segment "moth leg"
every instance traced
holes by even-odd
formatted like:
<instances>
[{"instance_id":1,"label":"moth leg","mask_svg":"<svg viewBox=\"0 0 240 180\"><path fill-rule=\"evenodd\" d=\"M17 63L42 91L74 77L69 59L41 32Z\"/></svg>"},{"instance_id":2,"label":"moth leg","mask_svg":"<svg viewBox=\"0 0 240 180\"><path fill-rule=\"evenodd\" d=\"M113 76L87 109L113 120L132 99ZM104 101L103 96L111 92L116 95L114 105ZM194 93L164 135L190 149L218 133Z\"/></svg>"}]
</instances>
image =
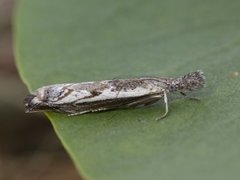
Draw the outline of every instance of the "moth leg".
<instances>
[{"instance_id":1,"label":"moth leg","mask_svg":"<svg viewBox=\"0 0 240 180\"><path fill-rule=\"evenodd\" d=\"M183 92L180 92L181 95L185 96L187 95Z\"/></svg>"},{"instance_id":2,"label":"moth leg","mask_svg":"<svg viewBox=\"0 0 240 180\"><path fill-rule=\"evenodd\" d=\"M134 107L142 105L146 106L147 105L152 104L159 100L162 96L163 95L155 95L153 96L149 96L134 102L127 104L127 107Z\"/></svg>"},{"instance_id":3,"label":"moth leg","mask_svg":"<svg viewBox=\"0 0 240 180\"><path fill-rule=\"evenodd\" d=\"M160 100L161 97L156 97L151 100L151 101L144 103L144 106L147 106L155 103Z\"/></svg>"},{"instance_id":4,"label":"moth leg","mask_svg":"<svg viewBox=\"0 0 240 180\"><path fill-rule=\"evenodd\" d=\"M168 113L168 100L166 91L164 89L163 94L164 92L164 97L165 109L165 113L159 118L156 119L159 120L160 120L166 117Z\"/></svg>"},{"instance_id":5,"label":"moth leg","mask_svg":"<svg viewBox=\"0 0 240 180\"><path fill-rule=\"evenodd\" d=\"M186 98L192 100L200 101L200 98L194 97L188 97L184 92L180 92L180 94L184 96Z\"/></svg>"},{"instance_id":6,"label":"moth leg","mask_svg":"<svg viewBox=\"0 0 240 180\"><path fill-rule=\"evenodd\" d=\"M96 112L109 110L106 108L97 108L99 109L94 109L88 112Z\"/></svg>"},{"instance_id":7,"label":"moth leg","mask_svg":"<svg viewBox=\"0 0 240 180\"><path fill-rule=\"evenodd\" d=\"M92 111L80 111L82 112L71 113L67 115L70 116L74 116L84 114Z\"/></svg>"},{"instance_id":8,"label":"moth leg","mask_svg":"<svg viewBox=\"0 0 240 180\"><path fill-rule=\"evenodd\" d=\"M99 109L94 109L86 111L84 111L73 113L68 114L68 116L74 116L83 114L91 112L95 112L104 111L108 109L106 108L97 108Z\"/></svg>"}]
</instances>

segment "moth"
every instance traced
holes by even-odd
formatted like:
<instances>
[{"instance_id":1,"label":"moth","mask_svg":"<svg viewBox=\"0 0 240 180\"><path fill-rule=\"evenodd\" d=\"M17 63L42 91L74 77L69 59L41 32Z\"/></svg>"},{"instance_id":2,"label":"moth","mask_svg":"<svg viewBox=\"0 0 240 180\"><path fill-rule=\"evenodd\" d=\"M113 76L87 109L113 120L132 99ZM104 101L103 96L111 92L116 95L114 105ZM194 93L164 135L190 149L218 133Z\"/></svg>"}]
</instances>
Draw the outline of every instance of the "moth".
<instances>
[{"instance_id":1,"label":"moth","mask_svg":"<svg viewBox=\"0 0 240 180\"><path fill-rule=\"evenodd\" d=\"M205 78L204 73L200 70L193 72L177 78L147 77L134 78L130 79L118 79L98 81L77 83L55 84L42 87L33 92L24 99L25 107L27 113L42 111L54 111L66 113L71 116L92 112L104 111L122 108L127 108L150 105L162 99L164 100L165 106L165 113L160 118L164 118L168 113L168 94L175 92L179 92L185 96L187 92L199 89L205 86Z\"/></svg>"}]
</instances>

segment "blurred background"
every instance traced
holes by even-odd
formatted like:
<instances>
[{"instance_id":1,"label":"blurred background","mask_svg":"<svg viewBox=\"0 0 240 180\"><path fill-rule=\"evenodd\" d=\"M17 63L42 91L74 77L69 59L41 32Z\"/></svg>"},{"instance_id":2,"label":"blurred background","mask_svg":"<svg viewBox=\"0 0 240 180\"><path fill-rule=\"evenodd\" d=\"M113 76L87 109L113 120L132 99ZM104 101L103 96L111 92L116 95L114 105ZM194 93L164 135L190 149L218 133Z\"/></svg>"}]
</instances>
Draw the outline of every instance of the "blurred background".
<instances>
[{"instance_id":1,"label":"blurred background","mask_svg":"<svg viewBox=\"0 0 240 180\"><path fill-rule=\"evenodd\" d=\"M48 119L42 113L32 114L24 114L23 98L28 94L28 91L20 79L14 62L12 31L12 18L16 4L16 0L0 0L0 112L1 116L0 123L0 180L6 180L10 179L19 180L23 179L26 180L35 179L47 180L49 179L54 180L56 179L61 180L70 179L68 180L81 179L78 174L69 157L66 153L58 139Z\"/></svg>"}]
</instances>

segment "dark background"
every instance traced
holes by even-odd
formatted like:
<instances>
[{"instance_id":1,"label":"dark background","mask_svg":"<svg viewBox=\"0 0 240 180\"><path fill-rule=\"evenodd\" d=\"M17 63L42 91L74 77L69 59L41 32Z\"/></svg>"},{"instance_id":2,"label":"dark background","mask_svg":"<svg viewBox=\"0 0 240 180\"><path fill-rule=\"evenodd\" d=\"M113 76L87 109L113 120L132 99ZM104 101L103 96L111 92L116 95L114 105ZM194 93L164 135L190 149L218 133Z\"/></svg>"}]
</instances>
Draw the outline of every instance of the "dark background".
<instances>
[{"instance_id":1,"label":"dark background","mask_svg":"<svg viewBox=\"0 0 240 180\"><path fill-rule=\"evenodd\" d=\"M79 175L55 134L51 125L47 118L42 113L32 114L24 114L23 97L29 93L20 79L15 65L13 52L12 25L12 18L16 4L16 1L12 0L0 0L0 112L1 116L0 123L0 180L15 179L17 180L22 179L26 180L30 179L55 180L55 179L62 180L66 179L71 180L80 179Z\"/></svg>"}]
</instances>

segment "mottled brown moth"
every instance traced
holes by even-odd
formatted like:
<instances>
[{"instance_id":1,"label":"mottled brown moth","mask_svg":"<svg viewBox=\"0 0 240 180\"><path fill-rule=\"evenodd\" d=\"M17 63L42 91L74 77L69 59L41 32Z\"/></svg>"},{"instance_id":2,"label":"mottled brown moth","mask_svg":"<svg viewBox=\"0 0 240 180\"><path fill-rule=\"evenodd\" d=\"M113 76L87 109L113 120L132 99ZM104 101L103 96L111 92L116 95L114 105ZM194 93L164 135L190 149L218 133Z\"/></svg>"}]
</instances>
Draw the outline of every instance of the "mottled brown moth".
<instances>
[{"instance_id":1,"label":"mottled brown moth","mask_svg":"<svg viewBox=\"0 0 240 180\"><path fill-rule=\"evenodd\" d=\"M205 84L205 77L202 71L198 70L198 71L187 74L179 78L144 77L128 79L119 79L89 82L76 83L56 84L41 87L26 97L24 101L26 110L27 113L31 112L46 111L50 110L51 111L63 112L72 115L77 115L92 112L102 111L122 108L126 108L149 105L154 103L163 98L165 105L165 113L160 117L162 118L166 116L168 112L168 93L179 92L183 95L188 92L202 88Z\"/></svg>"}]
</instances>

